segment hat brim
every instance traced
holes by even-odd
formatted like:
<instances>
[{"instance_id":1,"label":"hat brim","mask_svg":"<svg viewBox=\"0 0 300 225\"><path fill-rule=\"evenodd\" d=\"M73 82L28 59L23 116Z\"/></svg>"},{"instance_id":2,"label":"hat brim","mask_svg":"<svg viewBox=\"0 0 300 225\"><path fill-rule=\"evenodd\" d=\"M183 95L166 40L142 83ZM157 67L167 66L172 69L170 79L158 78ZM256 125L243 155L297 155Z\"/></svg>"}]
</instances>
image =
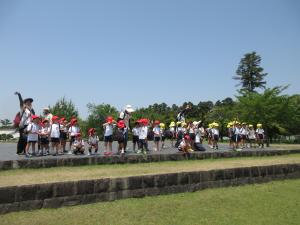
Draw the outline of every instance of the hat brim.
<instances>
[{"instance_id":1,"label":"hat brim","mask_svg":"<svg viewBox=\"0 0 300 225\"><path fill-rule=\"evenodd\" d=\"M32 103L33 101L33 99L31 98L27 98L23 100L24 103L28 102Z\"/></svg>"},{"instance_id":2,"label":"hat brim","mask_svg":"<svg viewBox=\"0 0 300 225\"><path fill-rule=\"evenodd\" d=\"M130 113L134 112L136 111L132 108L125 108L125 112L126 111Z\"/></svg>"}]
</instances>

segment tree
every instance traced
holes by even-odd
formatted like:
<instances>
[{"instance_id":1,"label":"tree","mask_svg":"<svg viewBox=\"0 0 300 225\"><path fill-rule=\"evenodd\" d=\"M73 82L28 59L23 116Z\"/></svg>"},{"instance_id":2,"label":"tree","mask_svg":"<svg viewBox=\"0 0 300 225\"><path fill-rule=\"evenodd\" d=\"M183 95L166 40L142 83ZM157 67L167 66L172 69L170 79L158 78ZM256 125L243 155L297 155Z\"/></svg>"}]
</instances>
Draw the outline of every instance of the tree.
<instances>
[{"instance_id":1,"label":"tree","mask_svg":"<svg viewBox=\"0 0 300 225\"><path fill-rule=\"evenodd\" d=\"M103 135L103 129L102 124L104 124L108 116L113 116L115 120L117 119L118 115L118 110L114 107L108 104L104 104L97 105L90 103L86 106L88 107L89 114L86 125L86 129L91 128L96 128L97 133L99 137L102 137Z\"/></svg>"},{"instance_id":2,"label":"tree","mask_svg":"<svg viewBox=\"0 0 300 225\"><path fill-rule=\"evenodd\" d=\"M258 88L265 88L266 80L265 82L264 78L267 74L268 73L263 73L264 68L260 67L261 60L261 57L254 52L250 53L244 54L244 58L242 58L239 64L238 68L236 72L236 76L232 78L241 82L237 86L241 85L243 87L239 90L243 93L244 92L256 92L255 89Z\"/></svg>"},{"instance_id":3,"label":"tree","mask_svg":"<svg viewBox=\"0 0 300 225\"><path fill-rule=\"evenodd\" d=\"M4 120L0 120L1 123L4 128L6 128L11 127L12 123L9 119L2 119Z\"/></svg>"},{"instance_id":4,"label":"tree","mask_svg":"<svg viewBox=\"0 0 300 225\"><path fill-rule=\"evenodd\" d=\"M64 98L66 97L64 97L57 101L53 107L49 106L50 111L52 114L57 116L66 118L69 122L72 117L78 117L78 111L75 106L73 102L70 99L69 101Z\"/></svg>"}]
</instances>

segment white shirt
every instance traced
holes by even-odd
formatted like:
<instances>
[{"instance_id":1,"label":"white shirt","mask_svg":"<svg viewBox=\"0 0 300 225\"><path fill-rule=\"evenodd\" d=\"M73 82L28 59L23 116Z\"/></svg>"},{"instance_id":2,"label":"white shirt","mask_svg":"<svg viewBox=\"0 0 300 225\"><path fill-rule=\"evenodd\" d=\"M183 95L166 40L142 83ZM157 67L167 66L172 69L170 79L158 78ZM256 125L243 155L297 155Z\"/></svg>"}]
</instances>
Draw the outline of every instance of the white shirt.
<instances>
[{"instance_id":1,"label":"white shirt","mask_svg":"<svg viewBox=\"0 0 300 225\"><path fill-rule=\"evenodd\" d=\"M249 132L249 139L255 139L256 138L255 131L254 129L250 129Z\"/></svg>"},{"instance_id":2,"label":"white shirt","mask_svg":"<svg viewBox=\"0 0 300 225\"><path fill-rule=\"evenodd\" d=\"M212 135L219 135L219 130L215 128L212 128L211 133L212 131Z\"/></svg>"},{"instance_id":3,"label":"white shirt","mask_svg":"<svg viewBox=\"0 0 300 225\"><path fill-rule=\"evenodd\" d=\"M50 137L53 138L60 138L60 125L58 124L52 124L50 130Z\"/></svg>"},{"instance_id":4,"label":"white shirt","mask_svg":"<svg viewBox=\"0 0 300 225\"><path fill-rule=\"evenodd\" d=\"M27 139L29 141L38 141L38 133L40 128L38 124L32 123L30 123L27 127L28 136Z\"/></svg>"},{"instance_id":5,"label":"white shirt","mask_svg":"<svg viewBox=\"0 0 300 225\"><path fill-rule=\"evenodd\" d=\"M133 137L134 136L139 136L139 129L140 131L139 127L134 127L132 130Z\"/></svg>"},{"instance_id":6,"label":"white shirt","mask_svg":"<svg viewBox=\"0 0 300 225\"><path fill-rule=\"evenodd\" d=\"M27 108L25 108L24 113L22 109L20 112L20 116L21 114L22 116L19 126L21 128L27 125L29 125L29 122L30 124L32 120L31 119L31 111Z\"/></svg>"},{"instance_id":7,"label":"white shirt","mask_svg":"<svg viewBox=\"0 0 300 225\"><path fill-rule=\"evenodd\" d=\"M153 128L154 136L155 137L160 137L161 133L160 127L157 126Z\"/></svg>"},{"instance_id":8,"label":"white shirt","mask_svg":"<svg viewBox=\"0 0 300 225\"><path fill-rule=\"evenodd\" d=\"M42 137L44 137L48 135L50 130L50 127L41 127L40 132Z\"/></svg>"},{"instance_id":9,"label":"white shirt","mask_svg":"<svg viewBox=\"0 0 300 225\"><path fill-rule=\"evenodd\" d=\"M264 134L264 130L262 128L258 128L256 131L257 134Z\"/></svg>"},{"instance_id":10,"label":"white shirt","mask_svg":"<svg viewBox=\"0 0 300 225\"><path fill-rule=\"evenodd\" d=\"M139 139L143 140L147 139L148 131L148 127L146 126L142 126L140 130L139 137Z\"/></svg>"},{"instance_id":11,"label":"white shirt","mask_svg":"<svg viewBox=\"0 0 300 225\"><path fill-rule=\"evenodd\" d=\"M237 127L234 127L233 130L234 135L240 135L241 134L241 130Z\"/></svg>"},{"instance_id":12,"label":"white shirt","mask_svg":"<svg viewBox=\"0 0 300 225\"><path fill-rule=\"evenodd\" d=\"M68 132L69 132L71 136L76 136L79 132L80 134L80 128L77 126L72 126L70 127Z\"/></svg>"},{"instance_id":13,"label":"white shirt","mask_svg":"<svg viewBox=\"0 0 300 225\"><path fill-rule=\"evenodd\" d=\"M105 132L104 136L110 136L114 133L113 132L114 125L110 124L106 124L108 125L105 125L104 130L105 128Z\"/></svg>"},{"instance_id":14,"label":"white shirt","mask_svg":"<svg viewBox=\"0 0 300 225\"><path fill-rule=\"evenodd\" d=\"M242 127L240 131L242 135L247 135L248 133L247 128Z\"/></svg>"},{"instance_id":15,"label":"white shirt","mask_svg":"<svg viewBox=\"0 0 300 225\"><path fill-rule=\"evenodd\" d=\"M200 143L201 138L201 134L200 129L196 129L194 130L195 134L195 143Z\"/></svg>"},{"instance_id":16,"label":"white shirt","mask_svg":"<svg viewBox=\"0 0 300 225\"><path fill-rule=\"evenodd\" d=\"M174 133L175 132L175 128L173 127L171 127L170 130L170 132Z\"/></svg>"},{"instance_id":17,"label":"white shirt","mask_svg":"<svg viewBox=\"0 0 300 225\"><path fill-rule=\"evenodd\" d=\"M84 140L77 140L75 139L73 143L73 146L76 147L84 147L85 143L84 144Z\"/></svg>"},{"instance_id":18,"label":"white shirt","mask_svg":"<svg viewBox=\"0 0 300 225\"><path fill-rule=\"evenodd\" d=\"M96 136L89 136L88 143L91 144L97 144L99 141L99 137L95 135Z\"/></svg>"}]
</instances>

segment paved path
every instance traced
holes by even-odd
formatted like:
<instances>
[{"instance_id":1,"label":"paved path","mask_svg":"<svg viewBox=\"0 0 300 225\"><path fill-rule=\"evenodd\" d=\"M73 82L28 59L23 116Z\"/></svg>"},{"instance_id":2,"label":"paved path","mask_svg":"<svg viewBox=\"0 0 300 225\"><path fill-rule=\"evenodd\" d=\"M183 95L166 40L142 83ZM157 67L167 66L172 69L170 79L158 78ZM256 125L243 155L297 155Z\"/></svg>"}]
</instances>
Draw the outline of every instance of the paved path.
<instances>
[{"instance_id":1,"label":"paved path","mask_svg":"<svg viewBox=\"0 0 300 225\"><path fill-rule=\"evenodd\" d=\"M20 156L16 154L16 143L0 143L0 161L9 160L13 160L22 159L26 157L23 155ZM166 154L175 153L179 151L175 148L171 147L171 143L168 141L166 141L165 147L162 151L156 152L158 151L153 151L154 147L154 145L153 141L149 141L149 148L150 150L148 154ZM221 144L223 143L219 144L219 150L214 150L212 149L206 144L203 145L206 149L208 152L215 151L232 151L229 148L228 144ZM99 155L103 155L104 149L104 143L100 141L99 146ZM132 143L128 142L127 154L132 154L133 150ZM113 152L116 153L117 151L117 142L113 142ZM70 157L70 155L59 155L61 156L55 156L57 157ZM51 158L56 157L54 156L45 156L42 158ZM87 156L88 150L87 145L86 147L86 151L85 152ZM257 148L255 149L246 149L249 150L257 150ZM266 149L271 150L271 147ZM67 145L67 150L68 148L68 143Z\"/></svg>"}]
</instances>

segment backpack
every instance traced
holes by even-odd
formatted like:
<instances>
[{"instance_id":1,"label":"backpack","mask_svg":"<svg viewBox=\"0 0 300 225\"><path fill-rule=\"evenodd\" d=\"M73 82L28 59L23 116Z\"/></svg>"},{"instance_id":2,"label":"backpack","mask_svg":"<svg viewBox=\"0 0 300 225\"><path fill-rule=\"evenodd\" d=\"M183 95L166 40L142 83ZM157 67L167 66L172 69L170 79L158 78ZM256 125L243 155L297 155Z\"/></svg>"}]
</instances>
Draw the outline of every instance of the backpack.
<instances>
[{"instance_id":1,"label":"backpack","mask_svg":"<svg viewBox=\"0 0 300 225\"><path fill-rule=\"evenodd\" d=\"M15 117L13 121L13 127L15 128L19 128L20 123L23 115L24 114L24 110L22 113L22 115L19 111L15 116Z\"/></svg>"}]
</instances>

